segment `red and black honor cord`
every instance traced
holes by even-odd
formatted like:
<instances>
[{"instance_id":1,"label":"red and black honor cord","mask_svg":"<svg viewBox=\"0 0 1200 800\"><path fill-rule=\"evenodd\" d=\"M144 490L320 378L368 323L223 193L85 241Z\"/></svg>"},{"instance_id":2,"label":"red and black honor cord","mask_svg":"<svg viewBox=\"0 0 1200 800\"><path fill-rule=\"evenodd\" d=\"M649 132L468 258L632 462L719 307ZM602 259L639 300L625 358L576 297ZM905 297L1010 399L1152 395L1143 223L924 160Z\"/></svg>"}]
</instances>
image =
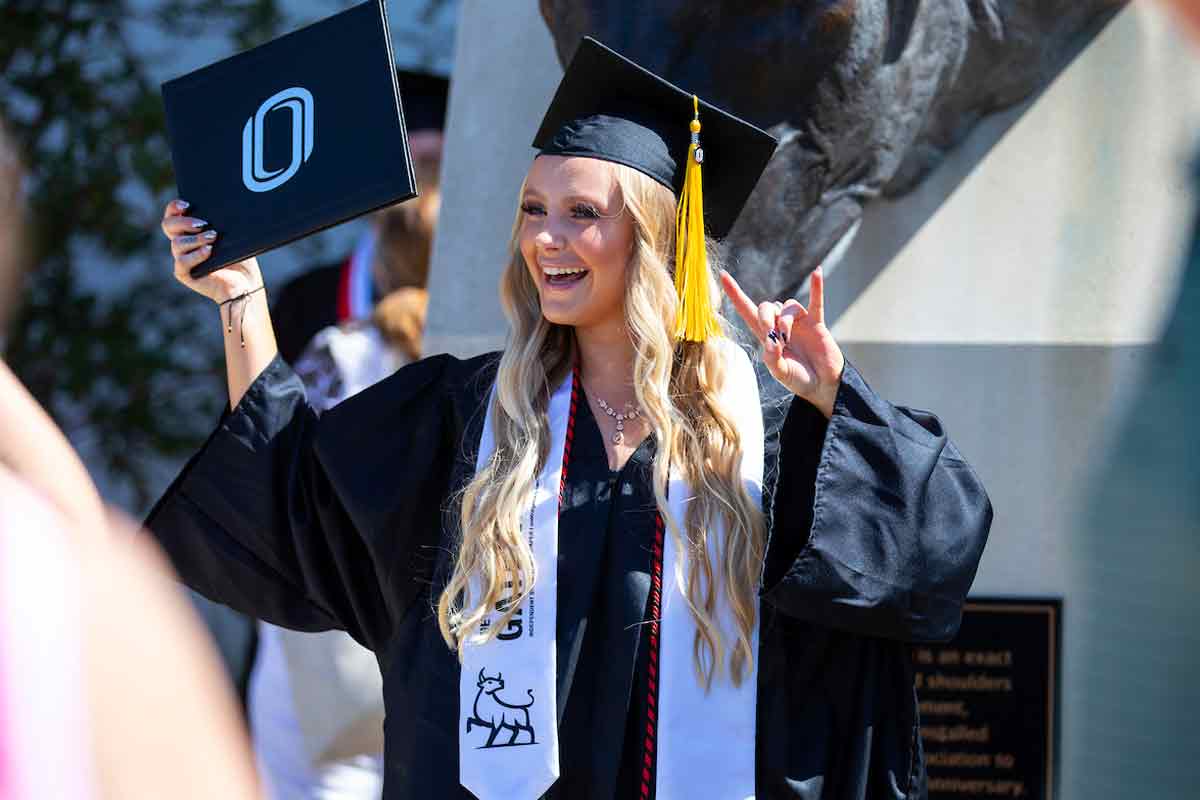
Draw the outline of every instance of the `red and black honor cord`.
<instances>
[{"instance_id":1,"label":"red and black honor cord","mask_svg":"<svg viewBox=\"0 0 1200 800\"><path fill-rule=\"evenodd\" d=\"M640 790L640 800L649 800L652 794L657 742L659 659L659 645L663 574L664 522L661 512L656 512L655 537L653 552L648 617L650 627L647 674L646 720Z\"/></svg>"},{"instance_id":2,"label":"red and black honor cord","mask_svg":"<svg viewBox=\"0 0 1200 800\"><path fill-rule=\"evenodd\" d=\"M568 421L563 449L559 493L559 514L561 514L565 499L565 493L568 467L573 443L580 388L579 364L577 361L572 370L572 386Z\"/></svg>"}]
</instances>

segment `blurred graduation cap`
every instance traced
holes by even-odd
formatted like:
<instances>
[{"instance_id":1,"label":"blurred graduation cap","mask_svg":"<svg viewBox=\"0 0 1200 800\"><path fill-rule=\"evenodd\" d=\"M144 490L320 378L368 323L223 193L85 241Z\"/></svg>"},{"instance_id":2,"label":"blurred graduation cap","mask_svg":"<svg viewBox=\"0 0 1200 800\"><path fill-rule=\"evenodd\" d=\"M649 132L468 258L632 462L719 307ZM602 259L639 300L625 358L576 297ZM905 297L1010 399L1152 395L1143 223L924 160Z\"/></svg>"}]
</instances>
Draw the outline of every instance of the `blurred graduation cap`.
<instances>
[{"instance_id":1,"label":"blurred graduation cap","mask_svg":"<svg viewBox=\"0 0 1200 800\"><path fill-rule=\"evenodd\" d=\"M444 131L449 87L449 78L434 74L398 68L396 72L407 131L411 133L423 130Z\"/></svg>"},{"instance_id":2,"label":"blurred graduation cap","mask_svg":"<svg viewBox=\"0 0 1200 800\"><path fill-rule=\"evenodd\" d=\"M703 231L718 239L727 235L775 150L777 139L759 128L679 88L590 37L583 38L568 66L532 144L544 155L583 156L623 164L642 172L672 190L679 201L675 275L681 306L676 337L700 342L719 331L708 283Z\"/></svg>"}]
</instances>

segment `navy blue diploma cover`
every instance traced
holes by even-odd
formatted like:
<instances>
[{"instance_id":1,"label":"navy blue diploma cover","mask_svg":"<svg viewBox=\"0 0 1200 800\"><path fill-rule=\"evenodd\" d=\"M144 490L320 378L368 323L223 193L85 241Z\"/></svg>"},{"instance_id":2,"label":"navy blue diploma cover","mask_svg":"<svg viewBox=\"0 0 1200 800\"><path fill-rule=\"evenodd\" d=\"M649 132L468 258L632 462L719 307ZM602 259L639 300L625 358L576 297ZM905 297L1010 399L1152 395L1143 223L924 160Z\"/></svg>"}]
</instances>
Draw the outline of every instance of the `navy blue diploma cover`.
<instances>
[{"instance_id":1,"label":"navy blue diploma cover","mask_svg":"<svg viewBox=\"0 0 1200 800\"><path fill-rule=\"evenodd\" d=\"M365 213L414 197L417 193L394 68L384 0L370 0L331 17L161 85L179 195L191 203L189 212L208 221L219 234L209 259L191 271L194 278Z\"/></svg>"}]
</instances>

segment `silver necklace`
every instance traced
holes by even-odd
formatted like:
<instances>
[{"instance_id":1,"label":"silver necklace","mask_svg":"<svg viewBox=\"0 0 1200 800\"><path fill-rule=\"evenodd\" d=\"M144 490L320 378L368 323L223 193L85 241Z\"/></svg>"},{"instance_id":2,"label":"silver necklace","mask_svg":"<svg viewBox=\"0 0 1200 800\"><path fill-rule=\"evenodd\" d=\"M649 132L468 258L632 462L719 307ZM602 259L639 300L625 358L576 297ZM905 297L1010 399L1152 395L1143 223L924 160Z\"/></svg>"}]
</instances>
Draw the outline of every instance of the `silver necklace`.
<instances>
[{"instance_id":1,"label":"silver necklace","mask_svg":"<svg viewBox=\"0 0 1200 800\"><path fill-rule=\"evenodd\" d=\"M636 407L630 408L632 404L626 403L627 410L623 413L618 413L613 409L600 397L596 396L597 403L606 415L614 419L616 424L616 430L611 438L612 444L621 444L624 439L624 423L628 420L638 417L642 412Z\"/></svg>"}]
</instances>

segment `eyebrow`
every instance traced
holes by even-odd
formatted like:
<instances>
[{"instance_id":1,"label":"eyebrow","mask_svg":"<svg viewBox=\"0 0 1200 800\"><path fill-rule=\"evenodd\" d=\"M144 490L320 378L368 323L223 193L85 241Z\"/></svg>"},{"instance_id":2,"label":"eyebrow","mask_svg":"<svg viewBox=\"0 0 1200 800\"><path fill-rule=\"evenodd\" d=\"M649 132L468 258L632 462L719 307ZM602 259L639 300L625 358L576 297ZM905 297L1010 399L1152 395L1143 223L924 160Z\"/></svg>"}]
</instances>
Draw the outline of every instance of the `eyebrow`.
<instances>
[{"instance_id":1,"label":"eyebrow","mask_svg":"<svg viewBox=\"0 0 1200 800\"><path fill-rule=\"evenodd\" d=\"M562 198L562 202L566 204L581 202L599 207L606 207L608 198L602 199L578 193L574 193ZM545 195L536 188L527 186L522 197L528 197L532 196L538 199L545 199Z\"/></svg>"}]
</instances>

